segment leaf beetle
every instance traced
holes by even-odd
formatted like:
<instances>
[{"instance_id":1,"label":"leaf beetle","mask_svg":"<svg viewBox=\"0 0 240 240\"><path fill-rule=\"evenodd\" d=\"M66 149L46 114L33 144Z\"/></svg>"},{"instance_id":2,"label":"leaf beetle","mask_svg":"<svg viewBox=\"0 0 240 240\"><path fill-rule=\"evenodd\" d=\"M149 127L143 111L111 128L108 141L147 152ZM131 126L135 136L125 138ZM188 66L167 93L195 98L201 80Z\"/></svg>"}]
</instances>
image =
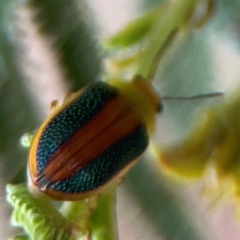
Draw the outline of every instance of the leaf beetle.
<instances>
[{"instance_id":1,"label":"leaf beetle","mask_svg":"<svg viewBox=\"0 0 240 240\"><path fill-rule=\"evenodd\" d=\"M146 77L136 76L130 81L124 81L119 78L113 78L105 82L96 82L89 85L75 93L70 94L60 106L56 102L52 102L52 112L35 133L30 148L28 163L29 189L34 192L40 192L54 199L70 201L90 198L104 191L112 186L116 186L122 178L148 146L149 140L154 131L156 114L161 111L161 99L154 89L151 83L155 74L159 62L170 46L183 26L179 23L176 23L165 37L159 48L153 57L148 70Z\"/></svg>"},{"instance_id":2,"label":"leaf beetle","mask_svg":"<svg viewBox=\"0 0 240 240\"><path fill-rule=\"evenodd\" d=\"M30 149L28 164L28 173L30 181L29 185L31 190L35 192L41 192L50 197L57 200L79 200L89 198L103 191L113 185L116 185L119 181L144 151L148 145L149 139L154 129L156 112L159 112L159 108L160 98L147 80L137 76L131 81L124 81L120 79L112 79L107 82L96 82L91 84L77 92L68 96L62 105L58 106L56 102L52 103L52 112L35 133Z\"/></svg>"}]
</instances>

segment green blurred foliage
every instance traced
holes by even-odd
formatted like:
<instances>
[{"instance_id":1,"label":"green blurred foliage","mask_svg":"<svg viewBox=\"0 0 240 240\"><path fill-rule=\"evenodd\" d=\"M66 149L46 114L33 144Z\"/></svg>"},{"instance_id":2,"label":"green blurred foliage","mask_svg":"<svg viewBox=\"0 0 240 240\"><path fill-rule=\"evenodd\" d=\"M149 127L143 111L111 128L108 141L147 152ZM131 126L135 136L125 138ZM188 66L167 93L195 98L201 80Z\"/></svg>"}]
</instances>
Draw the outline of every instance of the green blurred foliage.
<instances>
[{"instance_id":1,"label":"green blurred foliage","mask_svg":"<svg viewBox=\"0 0 240 240\"><path fill-rule=\"evenodd\" d=\"M34 112L34 107L31 102L23 82L24 77L19 65L18 59L21 54L21 52L18 47L17 37L16 37L13 26L14 18L13 10L16 8L16 1L2 1L0 7L0 56L1 62L0 77L1 75L0 84L0 151L1 157L2 173L7 180L9 181L13 175L22 166L26 164L26 151L20 148L19 140L23 132L33 130L36 126L38 121ZM24 172L26 171L24 167Z\"/></svg>"},{"instance_id":2,"label":"green blurred foliage","mask_svg":"<svg viewBox=\"0 0 240 240\"><path fill-rule=\"evenodd\" d=\"M51 0L29 0L31 6L38 11L37 12L35 19L40 31L45 35L53 37L53 44L52 46L54 50L58 55L60 63L64 71L66 69L66 76L73 90L75 91L92 81L97 80L97 76L99 75L100 65L100 54L95 40L87 18L84 16L86 11L86 6L81 9L80 6L84 5L82 1L64 0L59 1Z\"/></svg>"},{"instance_id":3,"label":"green blurred foliage","mask_svg":"<svg viewBox=\"0 0 240 240\"><path fill-rule=\"evenodd\" d=\"M179 193L175 192L171 185L166 184L166 179L158 172L151 167L148 162L141 159L131 170L126 179L123 185L126 187L130 194L134 195L135 204L137 205L148 222L150 222L152 227L157 235L162 237L162 239L173 240L171 239L182 240L197 240L212 239L209 232L201 232L199 227L193 219L197 216L193 216L187 205L178 197L180 197Z\"/></svg>"}]
</instances>

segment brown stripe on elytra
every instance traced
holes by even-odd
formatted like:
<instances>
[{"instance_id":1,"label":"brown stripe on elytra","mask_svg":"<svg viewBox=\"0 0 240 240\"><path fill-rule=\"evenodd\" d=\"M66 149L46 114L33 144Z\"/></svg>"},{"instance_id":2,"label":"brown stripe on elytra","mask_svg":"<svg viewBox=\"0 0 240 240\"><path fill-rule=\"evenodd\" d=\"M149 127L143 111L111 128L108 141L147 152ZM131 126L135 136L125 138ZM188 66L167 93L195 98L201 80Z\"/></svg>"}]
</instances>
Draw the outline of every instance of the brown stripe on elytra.
<instances>
[{"instance_id":1,"label":"brown stripe on elytra","mask_svg":"<svg viewBox=\"0 0 240 240\"><path fill-rule=\"evenodd\" d=\"M107 149L114 143L124 136L131 133L142 121L140 117L133 107L124 96L120 95L108 102L104 108L97 114L81 129L70 139L60 147L60 148L51 158L45 169L44 174L51 181L55 181L65 179L71 176L82 167Z\"/></svg>"}]
</instances>

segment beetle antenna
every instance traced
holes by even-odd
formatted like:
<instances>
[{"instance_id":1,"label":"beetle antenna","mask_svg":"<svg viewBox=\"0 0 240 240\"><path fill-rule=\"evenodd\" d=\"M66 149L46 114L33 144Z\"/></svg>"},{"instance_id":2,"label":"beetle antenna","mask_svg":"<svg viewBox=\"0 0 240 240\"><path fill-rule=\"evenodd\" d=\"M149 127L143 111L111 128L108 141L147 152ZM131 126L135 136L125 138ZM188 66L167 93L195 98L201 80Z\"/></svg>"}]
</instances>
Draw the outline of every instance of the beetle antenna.
<instances>
[{"instance_id":1,"label":"beetle antenna","mask_svg":"<svg viewBox=\"0 0 240 240\"><path fill-rule=\"evenodd\" d=\"M149 81L152 81L154 77L158 67L159 63L165 54L169 49L176 36L179 31L179 29L177 28L175 29L174 29L163 44L158 50L152 61L152 63L146 79Z\"/></svg>"},{"instance_id":2,"label":"beetle antenna","mask_svg":"<svg viewBox=\"0 0 240 240\"><path fill-rule=\"evenodd\" d=\"M187 97L175 97L167 96L161 97L161 100L195 100L209 98L220 97L224 95L222 92L212 92L214 93L210 93L198 95Z\"/></svg>"}]
</instances>

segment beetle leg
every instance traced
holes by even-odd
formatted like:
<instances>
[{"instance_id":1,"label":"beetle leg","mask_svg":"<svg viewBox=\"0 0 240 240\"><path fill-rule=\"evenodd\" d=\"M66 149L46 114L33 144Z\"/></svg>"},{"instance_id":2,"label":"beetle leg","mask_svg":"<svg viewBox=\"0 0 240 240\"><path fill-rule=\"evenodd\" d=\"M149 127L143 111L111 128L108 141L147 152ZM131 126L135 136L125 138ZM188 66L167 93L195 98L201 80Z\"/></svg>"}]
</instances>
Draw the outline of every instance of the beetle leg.
<instances>
[{"instance_id":1,"label":"beetle leg","mask_svg":"<svg viewBox=\"0 0 240 240\"><path fill-rule=\"evenodd\" d=\"M50 108L51 114L59 105L59 101L58 100L53 100L51 103Z\"/></svg>"},{"instance_id":2,"label":"beetle leg","mask_svg":"<svg viewBox=\"0 0 240 240\"><path fill-rule=\"evenodd\" d=\"M60 209L61 214L65 217L71 222L72 222L72 229L73 235L77 235L76 236L80 234L83 238L80 239L84 239L89 240L90 235L89 228L89 218L91 215L96 206L96 204L94 204L94 199L89 200L88 198L88 200L74 201L65 201L62 205ZM91 211L89 205L89 204L91 205Z\"/></svg>"},{"instance_id":3,"label":"beetle leg","mask_svg":"<svg viewBox=\"0 0 240 240\"><path fill-rule=\"evenodd\" d=\"M61 213L68 219L75 222L77 221L81 221L87 219L97 207L98 199L99 198L98 195L94 195L96 196L91 197L86 200L78 201L68 201L64 202L60 210ZM80 212L80 216L79 214Z\"/></svg>"},{"instance_id":4,"label":"beetle leg","mask_svg":"<svg viewBox=\"0 0 240 240\"><path fill-rule=\"evenodd\" d=\"M89 240L90 240L90 234L88 230L84 228L80 227L82 226L77 226L76 224L72 224L71 228L71 232L72 236L73 236L78 239Z\"/></svg>"},{"instance_id":5,"label":"beetle leg","mask_svg":"<svg viewBox=\"0 0 240 240\"><path fill-rule=\"evenodd\" d=\"M97 195L90 197L88 200L88 205L89 215L93 214L92 213L96 208L98 203L99 195Z\"/></svg>"},{"instance_id":6,"label":"beetle leg","mask_svg":"<svg viewBox=\"0 0 240 240\"><path fill-rule=\"evenodd\" d=\"M51 113L54 112L55 109L60 105L58 100L54 100L51 102L50 109ZM71 100L71 97L75 94L70 92L66 94L63 100L63 102L68 101L70 98Z\"/></svg>"},{"instance_id":7,"label":"beetle leg","mask_svg":"<svg viewBox=\"0 0 240 240\"><path fill-rule=\"evenodd\" d=\"M125 178L125 175L124 175L120 177L119 177L117 181L117 186L121 185Z\"/></svg>"},{"instance_id":8,"label":"beetle leg","mask_svg":"<svg viewBox=\"0 0 240 240\"><path fill-rule=\"evenodd\" d=\"M34 133L35 135L36 130L30 133L26 133L21 136L20 141L21 146L23 146L25 148L29 148L31 145L33 139Z\"/></svg>"}]
</instances>

